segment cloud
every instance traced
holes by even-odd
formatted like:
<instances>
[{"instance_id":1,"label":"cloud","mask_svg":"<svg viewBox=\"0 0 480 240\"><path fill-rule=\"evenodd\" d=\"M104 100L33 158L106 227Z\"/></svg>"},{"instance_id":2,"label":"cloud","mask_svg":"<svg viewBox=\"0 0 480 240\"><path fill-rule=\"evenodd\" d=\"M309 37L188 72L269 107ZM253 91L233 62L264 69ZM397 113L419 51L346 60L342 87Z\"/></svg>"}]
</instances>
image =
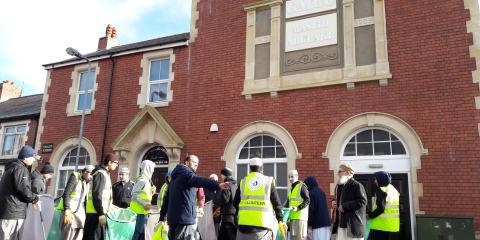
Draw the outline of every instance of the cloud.
<instances>
[{"instance_id":1,"label":"cloud","mask_svg":"<svg viewBox=\"0 0 480 240\"><path fill-rule=\"evenodd\" d=\"M69 58L65 52L65 48L71 46L83 53L95 51L97 46L98 40L104 33L106 25L110 23L119 30L119 41L124 44L143 40L144 33L139 32L139 25L149 23L149 19L142 19L145 15L154 11L163 16L167 15L183 21L188 21L190 14L190 0L179 1L157 0L89 0L79 1L65 0L31 1L20 0L18 1L8 1L2 4L2 13L0 17L0 77L8 77L18 82L24 81L26 84L42 90L45 82L46 73L41 65ZM150 34L158 32L155 36L162 36L162 26L155 25L149 28Z\"/></svg>"}]
</instances>

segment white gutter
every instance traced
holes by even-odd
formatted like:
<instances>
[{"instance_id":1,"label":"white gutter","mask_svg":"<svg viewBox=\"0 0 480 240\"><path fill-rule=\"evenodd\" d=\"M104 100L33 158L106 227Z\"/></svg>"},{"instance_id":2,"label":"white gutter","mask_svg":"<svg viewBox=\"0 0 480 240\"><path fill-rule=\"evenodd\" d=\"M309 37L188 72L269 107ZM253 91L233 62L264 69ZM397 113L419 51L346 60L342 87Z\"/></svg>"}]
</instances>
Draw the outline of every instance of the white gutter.
<instances>
[{"instance_id":1,"label":"white gutter","mask_svg":"<svg viewBox=\"0 0 480 240\"><path fill-rule=\"evenodd\" d=\"M108 54L91 58L89 58L91 62L98 61L98 60L107 59L111 57L115 57L133 54L138 53L158 50L176 47L183 46L188 46L188 41L190 40L187 40L183 42L176 42L163 45L144 48L133 50L129 50L112 54ZM44 69L47 70L62 67L74 65L85 63L86 61L82 59L78 59L78 60L71 61L66 63L50 64L45 66Z\"/></svg>"}]
</instances>

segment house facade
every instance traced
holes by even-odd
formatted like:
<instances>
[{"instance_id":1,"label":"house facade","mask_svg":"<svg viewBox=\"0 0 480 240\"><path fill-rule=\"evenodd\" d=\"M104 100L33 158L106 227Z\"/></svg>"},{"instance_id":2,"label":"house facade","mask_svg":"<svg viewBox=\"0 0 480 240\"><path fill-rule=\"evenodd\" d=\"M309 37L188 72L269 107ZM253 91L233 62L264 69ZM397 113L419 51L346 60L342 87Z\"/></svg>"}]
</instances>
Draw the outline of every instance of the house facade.
<instances>
[{"instance_id":1,"label":"house facade","mask_svg":"<svg viewBox=\"0 0 480 240\"><path fill-rule=\"evenodd\" d=\"M18 153L22 146L27 145L34 146L36 142L36 135L38 128L38 122L42 101L42 94L20 97L21 93L21 89L15 85L13 81L5 80L0 85L0 177L5 170L5 166L9 161L17 159Z\"/></svg>"},{"instance_id":2,"label":"house facade","mask_svg":"<svg viewBox=\"0 0 480 240\"><path fill-rule=\"evenodd\" d=\"M86 55L92 62L93 70L88 73L86 61L71 59L44 65L48 72L40 120L38 148L52 145L53 151L43 155L60 170L49 190L58 195L63 189L68 172L73 169L77 148L81 109L87 108L80 158L81 165L97 163L105 153L114 151L121 156L121 165L130 167L132 176L137 175L139 163L147 158L158 163L153 182L160 185L168 169L175 166L189 153L200 157L199 174L206 176L228 166L233 169L237 178L246 176L249 157L261 157L264 161L266 174L275 177L280 197L285 201L288 189L287 170L298 169L301 178L316 176L323 190L333 196L336 180L336 171L340 163L349 163L356 169L356 178L364 184L370 197L372 193L372 172L383 170L392 173L393 183L401 193L401 239L414 239L416 215L470 216L475 219L477 232L480 227L480 176L474 174L480 170L480 114L479 74L476 70L480 27L478 4L475 0L447 1L396 2L379 0L295 0L229 1L193 0L191 33L182 34L104 49Z\"/></svg>"}]
</instances>

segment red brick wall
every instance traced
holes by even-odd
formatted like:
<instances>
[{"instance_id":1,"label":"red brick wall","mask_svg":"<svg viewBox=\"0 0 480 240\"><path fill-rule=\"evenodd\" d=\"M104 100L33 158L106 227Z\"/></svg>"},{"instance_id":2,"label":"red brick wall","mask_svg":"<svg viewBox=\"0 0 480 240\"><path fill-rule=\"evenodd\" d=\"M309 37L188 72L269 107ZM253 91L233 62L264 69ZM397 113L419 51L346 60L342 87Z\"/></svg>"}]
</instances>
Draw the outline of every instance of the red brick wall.
<instances>
[{"instance_id":1,"label":"red brick wall","mask_svg":"<svg viewBox=\"0 0 480 240\"><path fill-rule=\"evenodd\" d=\"M29 127L27 134L28 139L27 140L25 144L34 147L35 143L34 142L36 133L38 126L38 119L30 119L30 123L28 125L28 129Z\"/></svg>"},{"instance_id":2,"label":"red brick wall","mask_svg":"<svg viewBox=\"0 0 480 240\"><path fill-rule=\"evenodd\" d=\"M302 178L308 175L316 176L322 188L327 192L334 175L329 169L328 160L321 157L331 134L338 125L351 116L366 112L384 112L400 117L413 127L430 153L421 159L422 169L418 171L418 181L424 185L424 196L421 200L421 210L428 214L467 215L476 216L476 228L480 228L480 182L478 158L480 154L480 141L477 125L480 120L479 114L475 111L474 96L478 95L478 86L472 82L471 71L475 69L474 61L469 58L468 46L472 44L472 35L466 33L465 21L470 17L462 2L456 0L409 2L385 1L386 7L389 61L393 77L387 87L380 87L377 81L356 84L355 89L349 90L343 85L280 92L278 98L272 98L267 94L254 95L252 100L247 100L241 95L244 78L246 15L241 5L251 1L223 1L201 0L199 4L200 16L198 23L199 36L189 48L175 49L176 60L174 64L175 80L172 85L173 101L169 106L158 110L185 143L182 158L186 153L197 154L201 159L199 173L205 176L212 172L217 172L225 164L219 160L230 137L242 126L255 120L266 120L275 122L286 128L292 135L303 157L297 161L297 167ZM107 152L111 150L111 143L139 111L137 104L137 95L140 90L138 80L141 74L140 64L141 54L116 58L110 120L107 136ZM46 107L45 130L40 141L52 143L56 146L66 138L78 134L80 117L67 117L65 112L73 67L54 69L51 75L52 83L48 91L49 101ZM99 63L101 70L97 80L99 86L95 96L96 104L94 112L86 117L85 136L92 141L99 157L101 149L107 86L111 63L108 59ZM209 127L213 120L217 123L220 130L215 134L209 134Z\"/></svg>"}]
</instances>

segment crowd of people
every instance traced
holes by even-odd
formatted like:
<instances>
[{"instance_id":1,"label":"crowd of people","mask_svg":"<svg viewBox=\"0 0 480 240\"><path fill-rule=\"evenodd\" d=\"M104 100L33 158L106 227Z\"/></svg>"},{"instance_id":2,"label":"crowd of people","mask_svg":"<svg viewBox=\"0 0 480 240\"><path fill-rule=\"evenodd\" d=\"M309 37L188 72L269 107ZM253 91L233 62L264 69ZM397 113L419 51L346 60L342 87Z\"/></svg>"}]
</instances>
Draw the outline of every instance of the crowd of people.
<instances>
[{"instance_id":1,"label":"crowd of people","mask_svg":"<svg viewBox=\"0 0 480 240\"><path fill-rule=\"evenodd\" d=\"M389 173L381 171L374 173L376 189L371 207L367 207L367 194L362 184L353 178L355 172L352 166L345 164L340 165L337 174L337 183L329 211L327 197L314 176L308 176L302 182L296 169L287 172L290 185L286 202L282 203L278 194L274 177L263 175L263 163L261 158L253 158L249 160L249 174L238 182L233 177L233 170L225 166L218 174L212 174L207 178L195 175L199 164L199 157L190 154L166 176L165 183L157 190L151 180L156 164L149 160L142 161L139 176L132 181L129 178L129 168L119 169L119 181L112 185L110 174L120 165L116 154L107 154L98 166L89 165L77 172L71 173L57 207L62 212L59 224L61 231L61 239L85 239L90 240L107 239L107 213L114 205L119 208L128 208L136 214L135 228L132 240L145 239L147 222L152 210L152 198L158 194L156 203L159 209L159 221L157 225L168 226L168 240L212 240L206 238L225 240L270 240L279 239L304 240L309 239L313 240L388 239L397 239L400 226L399 213L399 193L391 183L391 177ZM18 160L9 162L0 182L0 240L18 239L26 216L26 211L29 203L35 209L39 209L39 194L45 194L45 184L54 173L54 168L47 163L40 171L36 170L38 156L32 147L25 146L19 151ZM205 226L214 233L215 238L202 236L199 231L199 219L205 216L211 216L212 226ZM212 206L207 215L204 211L205 201Z\"/></svg>"}]
</instances>

